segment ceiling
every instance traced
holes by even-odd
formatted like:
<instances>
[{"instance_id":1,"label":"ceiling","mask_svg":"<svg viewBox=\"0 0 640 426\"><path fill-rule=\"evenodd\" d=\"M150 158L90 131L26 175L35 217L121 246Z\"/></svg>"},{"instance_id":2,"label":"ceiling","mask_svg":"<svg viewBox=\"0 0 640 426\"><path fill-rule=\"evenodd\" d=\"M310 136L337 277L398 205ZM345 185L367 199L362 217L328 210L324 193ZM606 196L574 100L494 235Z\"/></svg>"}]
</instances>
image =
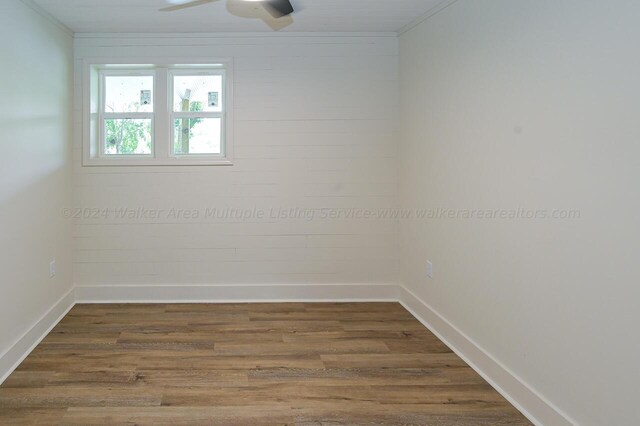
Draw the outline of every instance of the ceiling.
<instances>
[{"instance_id":1,"label":"ceiling","mask_svg":"<svg viewBox=\"0 0 640 426\"><path fill-rule=\"evenodd\" d=\"M158 12L158 9L175 4L183 3L189 0L31 0L73 31L80 33L122 32L126 33L227 32L262 32L277 29L288 32L396 32L440 4L444 0L290 0L297 11L291 23L285 19L273 21L258 3L239 0L222 0L201 6L174 12Z\"/></svg>"}]
</instances>

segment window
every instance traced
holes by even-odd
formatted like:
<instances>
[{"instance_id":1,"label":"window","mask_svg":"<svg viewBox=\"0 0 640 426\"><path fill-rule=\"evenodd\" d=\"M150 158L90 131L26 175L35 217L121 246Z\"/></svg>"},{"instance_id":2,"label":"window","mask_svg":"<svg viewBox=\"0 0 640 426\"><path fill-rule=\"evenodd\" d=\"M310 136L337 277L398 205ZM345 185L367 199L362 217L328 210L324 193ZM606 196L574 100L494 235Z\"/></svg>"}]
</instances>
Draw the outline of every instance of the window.
<instances>
[{"instance_id":1,"label":"window","mask_svg":"<svg viewBox=\"0 0 640 426\"><path fill-rule=\"evenodd\" d=\"M153 133L154 107L152 98L154 82L154 75L147 73L119 73L103 71L101 77L102 95L100 105L100 117L101 135L100 152L102 156L123 155L153 155Z\"/></svg>"},{"instance_id":2,"label":"window","mask_svg":"<svg viewBox=\"0 0 640 426\"><path fill-rule=\"evenodd\" d=\"M189 71L173 71L171 75L172 91L172 99L170 103L172 107L171 121L174 125L173 155L218 155L222 153L223 127L223 116L222 99L223 75L216 72L206 72L196 73Z\"/></svg>"},{"instance_id":3,"label":"window","mask_svg":"<svg viewBox=\"0 0 640 426\"><path fill-rule=\"evenodd\" d=\"M87 103L85 114L84 150L83 159L86 166L121 165L229 165L232 160L231 80L230 66L227 62L211 65L87 65L85 84Z\"/></svg>"}]
</instances>

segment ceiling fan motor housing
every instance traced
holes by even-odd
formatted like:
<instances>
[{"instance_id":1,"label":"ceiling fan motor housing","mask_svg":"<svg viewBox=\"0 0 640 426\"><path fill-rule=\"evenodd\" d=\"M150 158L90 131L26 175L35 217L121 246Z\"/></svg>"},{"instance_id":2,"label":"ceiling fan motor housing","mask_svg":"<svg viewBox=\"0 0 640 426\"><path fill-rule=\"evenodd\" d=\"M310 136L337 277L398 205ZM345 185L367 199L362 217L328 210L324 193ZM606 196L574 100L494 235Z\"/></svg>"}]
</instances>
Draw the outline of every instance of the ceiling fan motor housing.
<instances>
[{"instance_id":1,"label":"ceiling fan motor housing","mask_svg":"<svg viewBox=\"0 0 640 426\"><path fill-rule=\"evenodd\" d=\"M264 5L267 10L274 18L278 18L292 14L294 11L294 9L290 1L291 0L264 0Z\"/></svg>"}]
</instances>

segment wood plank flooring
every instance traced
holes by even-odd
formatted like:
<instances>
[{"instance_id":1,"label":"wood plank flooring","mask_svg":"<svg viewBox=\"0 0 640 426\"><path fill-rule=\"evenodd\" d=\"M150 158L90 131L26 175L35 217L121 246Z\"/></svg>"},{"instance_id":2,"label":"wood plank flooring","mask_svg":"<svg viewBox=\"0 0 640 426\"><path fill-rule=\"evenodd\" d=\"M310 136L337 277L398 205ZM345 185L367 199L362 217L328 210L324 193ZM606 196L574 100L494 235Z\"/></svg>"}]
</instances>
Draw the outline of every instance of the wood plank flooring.
<instances>
[{"instance_id":1,"label":"wood plank flooring","mask_svg":"<svg viewBox=\"0 0 640 426\"><path fill-rule=\"evenodd\" d=\"M114 305L76 305L0 388L0 424L143 424L292 425L384 424L395 425L529 425L524 417L400 305L393 303L371 303L315 304L269 304L189 305L178 304Z\"/></svg>"}]
</instances>

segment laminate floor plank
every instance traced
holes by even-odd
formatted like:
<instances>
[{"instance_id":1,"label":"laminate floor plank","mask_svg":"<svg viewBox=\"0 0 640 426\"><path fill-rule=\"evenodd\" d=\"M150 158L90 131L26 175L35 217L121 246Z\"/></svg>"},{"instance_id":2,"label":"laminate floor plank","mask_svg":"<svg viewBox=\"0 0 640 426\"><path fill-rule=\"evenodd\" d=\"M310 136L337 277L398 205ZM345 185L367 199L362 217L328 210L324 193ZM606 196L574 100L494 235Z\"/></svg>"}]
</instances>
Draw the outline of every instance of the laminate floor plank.
<instances>
[{"instance_id":1,"label":"laminate floor plank","mask_svg":"<svg viewBox=\"0 0 640 426\"><path fill-rule=\"evenodd\" d=\"M527 425L531 424L497 392L398 303L334 303L236 304L133 304L77 305L64 317L0 387L0 425L77 425L98 424L183 425L205 424L228 425L441 425Z\"/></svg>"}]
</instances>

